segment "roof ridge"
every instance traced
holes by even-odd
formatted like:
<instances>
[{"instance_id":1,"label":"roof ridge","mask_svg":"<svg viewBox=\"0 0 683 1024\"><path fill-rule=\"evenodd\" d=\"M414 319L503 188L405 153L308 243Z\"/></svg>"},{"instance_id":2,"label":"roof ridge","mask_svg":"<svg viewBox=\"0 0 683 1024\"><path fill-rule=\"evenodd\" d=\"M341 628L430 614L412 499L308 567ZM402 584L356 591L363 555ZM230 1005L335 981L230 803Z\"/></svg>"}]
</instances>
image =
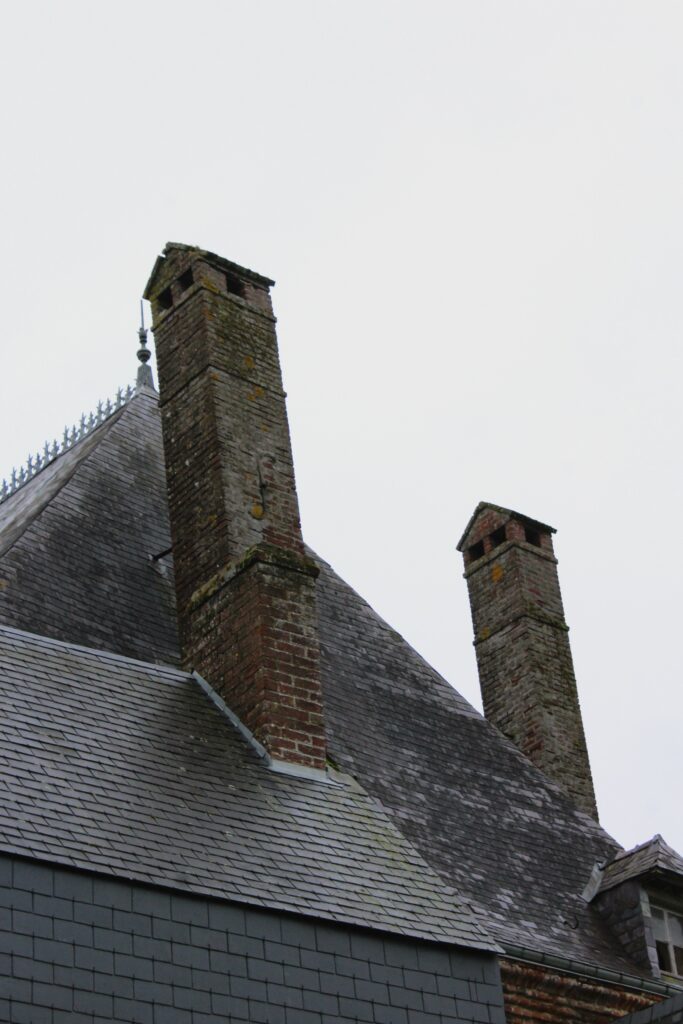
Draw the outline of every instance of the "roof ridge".
<instances>
[{"instance_id":1,"label":"roof ridge","mask_svg":"<svg viewBox=\"0 0 683 1024\"><path fill-rule=\"evenodd\" d=\"M106 403L98 401L95 411L91 411L88 417L82 413L78 425L74 424L71 429L65 426L60 444L55 438L51 446L47 440L43 445L42 454L39 450L35 456L29 454L25 464L21 465L19 473L14 466L8 480L4 477L0 486L0 505L22 488L48 466L53 464L59 457L72 450L83 440L93 434L96 429L106 422L117 412L126 405L139 393L139 389L135 389L129 384L125 390L119 386L113 401L107 397Z\"/></svg>"},{"instance_id":2,"label":"roof ridge","mask_svg":"<svg viewBox=\"0 0 683 1024\"><path fill-rule=\"evenodd\" d=\"M602 864L602 868L604 869L616 863L624 860L638 853L647 848L659 845L660 841L664 842L660 834L656 833L654 836L644 841L629 849L620 849L611 859L606 861Z\"/></svg>"},{"instance_id":3,"label":"roof ridge","mask_svg":"<svg viewBox=\"0 0 683 1024\"><path fill-rule=\"evenodd\" d=\"M134 665L182 677L188 680L194 680L193 674L175 666L164 663L150 662L98 648L88 647L84 645L62 640L41 634L33 633L0 623L0 637L4 635L34 642L44 647L64 649L93 656L103 661Z\"/></svg>"}]
</instances>

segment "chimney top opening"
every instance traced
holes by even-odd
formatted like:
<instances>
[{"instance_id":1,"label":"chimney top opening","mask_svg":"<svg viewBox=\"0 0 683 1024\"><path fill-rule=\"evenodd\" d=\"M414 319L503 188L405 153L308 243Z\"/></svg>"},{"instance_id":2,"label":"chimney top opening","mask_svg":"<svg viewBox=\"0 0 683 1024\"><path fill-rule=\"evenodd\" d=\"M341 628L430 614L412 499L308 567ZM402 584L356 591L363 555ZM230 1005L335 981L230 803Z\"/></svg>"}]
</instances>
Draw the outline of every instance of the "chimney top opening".
<instances>
[{"instance_id":1,"label":"chimney top opening","mask_svg":"<svg viewBox=\"0 0 683 1024\"><path fill-rule=\"evenodd\" d=\"M229 294L236 295L243 298L245 294L244 284L237 276L227 271L225 275L226 288Z\"/></svg>"},{"instance_id":2,"label":"chimney top opening","mask_svg":"<svg viewBox=\"0 0 683 1024\"><path fill-rule=\"evenodd\" d=\"M165 310L170 309L173 304L173 298L170 286L159 294L156 301L161 308Z\"/></svg>"},{"instance_id":3,"label":"chimney top opening","mask_svg":"<svg viewBox=\"0 0 683 1024\"><path fill-rule=\"evenodd\" d=\"M503 525L492 533L490 537L491 543L492 548L498 547L507 540L505 526Z\"/></svg>"},{"instance_id":4,"label":"chimney top opening","mask_svg":"<svg viewBox=\"0 0 683 1024\"><path fill-rule=\"evenodd\" d=\"M482 557L485 552L483 540L482 540L470 546L468 550L468 560L472 562Z\"/></svg>"},{"instance_id":5,"label":"chimney top opening","mask_svg":"<svg viewBox=\"0 0 683 1024\"><path fill-rule=\"evenodd\" d=\"M194 282L194 276L191 268L189 268L179 276L178 283L182 292L186 291Z\"/></svg>"},{"instance_id":6,"label":"chimney top opening","mask_svg":"<svg viewBox=\"0 0 683 1024\"><path fill-rule=\"evenodd\" d=\"M542 547L540 531L525 525L524 531L526 542L538 547Z\"/></svg>"}]
</instances>

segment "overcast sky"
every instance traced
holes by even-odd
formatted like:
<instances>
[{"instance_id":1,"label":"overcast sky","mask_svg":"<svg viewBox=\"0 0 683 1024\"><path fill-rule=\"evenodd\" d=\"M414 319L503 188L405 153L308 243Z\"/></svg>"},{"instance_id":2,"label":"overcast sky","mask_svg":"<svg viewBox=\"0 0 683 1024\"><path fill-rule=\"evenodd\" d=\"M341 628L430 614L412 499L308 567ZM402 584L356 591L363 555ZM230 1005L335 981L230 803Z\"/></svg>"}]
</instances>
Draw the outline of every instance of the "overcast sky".
<instances>
[{"instance_id":1,"label":"overcast sky","mask_svg":"<svg viewBox=\"0 0 683 1024\"><path fill-rule=\"evenodd\" d=\"M0 265L3 336L0 477L134 376L138 302L157 253L167 240L198 244L276 279L274 293L305 536L314 547L463 693L480 707L466 588L455 544L479 499L507 505L558 527L556 549L602 823L626 846L660 833L683 852L681 793L681 365L683 6L674 2L578 2L315 0L80 3L28 2L5 7L0 51L2 163Z\"/></svg>"}]
</instances>

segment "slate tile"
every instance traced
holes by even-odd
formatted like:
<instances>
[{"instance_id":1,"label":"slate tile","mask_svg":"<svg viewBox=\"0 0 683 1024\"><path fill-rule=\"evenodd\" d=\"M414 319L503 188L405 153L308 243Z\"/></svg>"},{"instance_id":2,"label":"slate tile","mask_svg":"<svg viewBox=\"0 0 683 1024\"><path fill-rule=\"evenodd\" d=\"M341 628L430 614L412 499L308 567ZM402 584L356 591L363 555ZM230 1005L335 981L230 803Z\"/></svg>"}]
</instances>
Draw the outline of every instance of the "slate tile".
<instances>
[{"instance_id":1,"label":"slate tile","mask_svg":"<svg viewBox=\"0 0 683 1024\"><path fill-rule=\"evenodd\" d=\"M91 904L93 900L94 883L93 878L82 873L57 870L54 873L54 895L60 898Z\"/></svg>"},{"instance_id":2,"label":"slate tile","mask_svg":"<svg viewBox=\"0 0 683 1024\"><path fill-rule=\"evenodd\" d=\"M31 993L32 987L29 979L8 975L4 977L0 976L0 1000L9 1000L28 1003L31 999Z\"/></svg>"},{"instance_id":3,"label":"slate tile","mask_svg":"<svg viewBox=\"0 0 683 1024\"><path fill-rule=\"evenodd\" d=\"M31 990L33 1002L38 1006L42 1006L53 1007L60 1010L73 1011L74 990L65 986L60 986L53 984L46 984L33 981Z\"/></svg>"},{"instance_id":4,"label":"slate tile","mask_svg":"<svg viewBox=\"0 0 683 1024\"><path fill-rule=\"evenodd\" d=\"M6 917L0 910L0 923L3 929L12 930L16 933L28 935L37 935L44 938L52 938L54 931L52 918L39 916L33 913L15 909L11 911L7 908L3 908L7 915Z\"/></svg>"},{"instance_id":5,"label":"slate tile","mask_svg":"<svg viewBox=\"0 0 683 1024\"><path fill-rule=\"evenodd\" d=\"M10 1020L12 1024L53 1024L60 1010L54 1011L54 1016L52 1008L45 1006L39 1006L34 1003L11 1002L11 1017L4 1018Z\"/></svg>"},{"instance_id":6,"label":"slate tile","mask_svg":"<svg viewBox=\"0 0 683 1024\"><path fill-rule=\"evenodd\" d=\"M15 888L50 896L53 895L54 883L54 871L51 867L28 861L16 860L14 864L13 884Z\"/></svg>"},{"instance_id":7,"label":"slate tile","mask_svg":"<svg viewBox=\"0 0 683 1024\"><path fill-rule=\"evenodd\" d=\"M179 1007L156 1005L154 1008L154 1024L192 1024L192 1014L191 1010Z\"/></svg>"},{"instance_id":8,"label":"slate tile","mask_svg":"<svg viewBox=\"0 0 683 1024\"><path fill-rule=\"evenodd\" d=\"M29 935L18 934L10 931L11 932L0 932L0 953L12 954L20 956L29 957L33 956L33 938Z\"/></svg>"}]
</instances>

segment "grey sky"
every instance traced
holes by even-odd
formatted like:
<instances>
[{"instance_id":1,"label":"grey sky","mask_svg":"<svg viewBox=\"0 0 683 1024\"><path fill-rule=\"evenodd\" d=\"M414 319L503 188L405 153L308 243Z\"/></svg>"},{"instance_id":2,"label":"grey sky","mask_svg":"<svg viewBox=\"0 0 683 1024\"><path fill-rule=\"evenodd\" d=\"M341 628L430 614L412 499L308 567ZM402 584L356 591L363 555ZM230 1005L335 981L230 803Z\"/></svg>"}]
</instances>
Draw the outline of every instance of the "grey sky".
<instances>
[{"instance_id":1,"label":"grey sky","mask_svg":"<svg viewBox=\"0 0 683 1024\"><path fill-rule=\"evenodd\" d=\"M626 846L659 833L683 851L680 789L681 683L680 437L682 197L683 7L675 2L398 2L364 1L142 2L105 5L64 1L6 6L0 52L2 159L0 267L3 325L0 477L135 374L137 303L156 255L168 239L202 245L278 280L274 293L305 534L309 542L468 697L479 705L469 612L456 541L478 499L505 504L557 526L561 578L602 822Z\"/></svg>"}]
</instances>

